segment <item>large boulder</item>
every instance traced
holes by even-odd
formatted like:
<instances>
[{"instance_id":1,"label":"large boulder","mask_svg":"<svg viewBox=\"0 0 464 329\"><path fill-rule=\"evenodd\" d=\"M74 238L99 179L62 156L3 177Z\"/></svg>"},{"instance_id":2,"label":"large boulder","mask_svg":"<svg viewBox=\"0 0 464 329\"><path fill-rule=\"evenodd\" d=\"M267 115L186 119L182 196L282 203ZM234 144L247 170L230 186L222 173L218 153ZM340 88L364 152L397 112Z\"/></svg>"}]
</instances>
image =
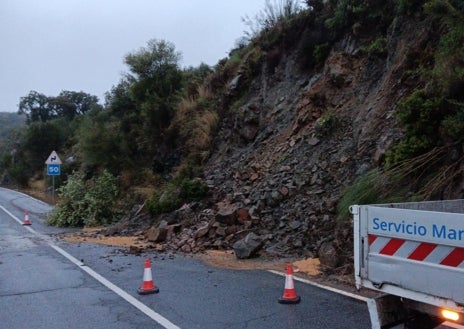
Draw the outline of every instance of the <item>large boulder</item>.
<instances>
[{"instance_id":1,"label":"large boulder","mask_svg":"<svg viewBox=\"0 0 464 329\"><path fill-rule=\"evenodd\" d=\"M263 243L263 239L254 233L249 233L245 238L238 241L234 243L233 247L235 254L238 259L246 259L255 256L257 251L262 247Z\"/></svg>"},{"instance_id":2,"label":"large boulder","mask_svg":"<svg viewBox=\"0 0 464 329\"><path fill-rule=\"evenodd\" d=\"M323 242L319 249L319 258L321 266L326 269L334 269L339 265L340 259L336 249L333 243L334 242Z\"/></svg>"},{"instance_id":3,"label":"large boulder","mask_svg":"<svg viewBox=\"0 0 464 329\"><path fill-rule=\"evenodd\" d=\"M166 240L168 231L167 229L168 225L167 221L162 220L158 226L153 226L148 229L144 234L146 239L151 242L163 242Z\"/></svg>"}]
</instances>

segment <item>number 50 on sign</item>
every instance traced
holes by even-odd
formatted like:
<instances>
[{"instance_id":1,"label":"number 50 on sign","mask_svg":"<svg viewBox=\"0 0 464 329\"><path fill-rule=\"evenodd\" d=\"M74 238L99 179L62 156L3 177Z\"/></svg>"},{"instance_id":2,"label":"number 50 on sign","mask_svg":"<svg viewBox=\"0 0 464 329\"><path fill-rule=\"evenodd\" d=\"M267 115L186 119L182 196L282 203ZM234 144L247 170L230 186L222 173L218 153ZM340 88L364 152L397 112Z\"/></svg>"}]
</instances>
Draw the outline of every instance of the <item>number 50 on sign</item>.
<instances>
[{"instance_id":1,"label":"number 50 on sign","mask_svg":"<svg viewBox=\"0 0 464 329\"><path fill-rule=\"evenodd\" d=\"M55 176L60 175L60 164L47 164L47 174L50 176Z\"/></svg>"}]
</instances>

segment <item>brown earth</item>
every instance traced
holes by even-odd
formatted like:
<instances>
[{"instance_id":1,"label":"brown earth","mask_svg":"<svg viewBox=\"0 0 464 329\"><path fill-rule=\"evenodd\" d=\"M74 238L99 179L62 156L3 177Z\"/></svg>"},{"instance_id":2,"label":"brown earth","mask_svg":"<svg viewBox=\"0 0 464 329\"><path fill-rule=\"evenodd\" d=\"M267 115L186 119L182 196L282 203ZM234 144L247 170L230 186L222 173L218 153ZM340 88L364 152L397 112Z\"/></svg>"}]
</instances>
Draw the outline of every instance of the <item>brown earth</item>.
<instances>
[{"instance_id":1,"label":"brown earth","mask_svg":"<svg viewBox=\"0 0 464 329\"><path fill-rule=\"evenodd\" d=\"M261 258L237 259L233 250L207 250L201 253L191 254L192 257L211 266L224 269L239 270L272 270L284 273L287 264L292 264L293 268L294 276L309 280L313 282L357 294L367 297L374 296L375 292L364 290L360 291L356 291L352 275L342 275L336 274L330 275L326 275L321 271L319 259L315 258L291 259L267 259ZM100 233L100 228L86 228L79 232L64 234L60 237L65 241L72 243L88 243L127 248L126 253L138 253L151 250L164 251L162 245L148 242L139 236L105 236Z\"/></svg>"},{"instance_id":2,"label":"brown earth","mask_svg":"<svg viewBox=\"0 0 464 329\"><path fill-rule=\"evenodd\" d=\"M197 258L212 266L229 269L236 269L243 270L256 269L275 270L280 271L284 270L287 263L293 263L294 273L302 273L313 276L317 276L321 273L318 268L320 264L317 258L311 259L311 258L300 260L265 260L261 258L241 259L236 258L233 250L206 250L204 253L195 254ZM62 239L67 242L74 243L90 243L118 247L137 248L142 250L151 249L161 249L161 245L148 242L139 236L106 236L99 234L100 228L85 228L81 232L66 234L62 235Z\"/></svg>"},{"instance_id":3,"label":"brown earth","mask_svg":"<svg viewBox=\"0 0 464 329\"><path fill-rule=\"evenodd\" d=\"M203 181L210 188L207 200L185 204L176 211L145 220L149 227L137 228L147 240L162 243L166 249L192 254L201 254L208 250L234 250L238 258L255 257L290 259L320 259L325 274L349 275L353 271L353 233L349 216L341 217L339 208L345 191L356 179L380 166L389 148L401 139L402 133L394 114L399 101L418 87L418 81L403 73L417 68L407 59L433 46L433 28L426 22L404 17L385 22L386 42L384 54L369 53L365 50L373 41L372 37L355 35L349 30L334 43L324 63L302 70L299 45L283 50L280 59L271 69L265 61L259 75L250 81L242 80L239 73L223 101L225 107L210 154L204 165ZM128 225L119 224L107 234L111 235L125 233ZM136 223L139 209L127 218L126 223ZM306 26L306 33L313 31L314 26Z\"/></svg>"}]
</instances>

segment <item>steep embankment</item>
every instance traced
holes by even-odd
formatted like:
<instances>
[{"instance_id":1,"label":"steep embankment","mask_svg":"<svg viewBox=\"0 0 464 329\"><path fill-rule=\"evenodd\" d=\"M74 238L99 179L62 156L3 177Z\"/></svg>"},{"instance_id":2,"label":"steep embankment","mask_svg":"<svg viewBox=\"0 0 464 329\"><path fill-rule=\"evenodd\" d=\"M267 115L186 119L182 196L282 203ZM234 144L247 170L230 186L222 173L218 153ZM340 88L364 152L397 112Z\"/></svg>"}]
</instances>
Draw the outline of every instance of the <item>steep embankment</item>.
<instances>
[{"instance_id":1,"label":"steep embankment","mask_svg":"<svg viewBox=\"0 0 464 329\"><path fill-rule=\"evenodd\" d=\"M207 206L196 203L186 205L174 213L162 215L158 223L143 232L148 240L165 244L166 248L190 252L195 252L210 248L234 248L237 256L243 258L256 254L284 257L293 256L320 256L322 264L329 267L350 266L352 233L349 221L337 219L336 209L344 188L364 173L380 164L387 149L402 136L393 113L399 100L417 87L418 82L410 75L404 74L421 66L421 55L436 46L432 25L425 21L415 21L410 18L396 18L389 23L385 49L379 52L369 51L369 46L376 37L359 31L348 31L334 43L326 60L314 69L302 71L300 63L301 48L298 42L284 52L274 69L263 64L259 74L221 120L215 149L205 167L205 178L212 195ZM240 88L240 79L235 79L232 88ZM306 34L315 26L308 26L301 36Z\"/></svg>"},{"instance_id":2,"label":"steep embankment","mask_svg":"<svg viewBox=\"0 0 464 329\"><path fill-rule=\"evenodd\" d=\"M335 251L350 254L350 250L341 250L350 247L351 231L348 225L334 234L337 224L335 211L343 189L363 173L379 164L386 150L400 135L393 113L398 100L416 86L414 80L406 80L402 74L410 69L415 56L430 46L430 24L395 20L390 26L387 41L388 53L383 56L367 53L364 49L373 39L356 37L350 32L333 46L329 56L321 68L310 72L301 72L297 60L297 49L285 55L272 74L264 67L258 79L254 80L243 104L222 123L218 146L205 171L207 182L212 188L219 214L228 214L227 220L219 221L215 230L216 243L230 245L239 237L253 231L267 253L282 255L319 255L321 246L326 252ZM232 212L240 208L237 222L233 222ZM233 232L237 235L228 243L227 236ZM222 226L226 226L226 234L218 234ZM331 258L332 265L336 266L339 260Z\"/></svg>"}]
</instances>

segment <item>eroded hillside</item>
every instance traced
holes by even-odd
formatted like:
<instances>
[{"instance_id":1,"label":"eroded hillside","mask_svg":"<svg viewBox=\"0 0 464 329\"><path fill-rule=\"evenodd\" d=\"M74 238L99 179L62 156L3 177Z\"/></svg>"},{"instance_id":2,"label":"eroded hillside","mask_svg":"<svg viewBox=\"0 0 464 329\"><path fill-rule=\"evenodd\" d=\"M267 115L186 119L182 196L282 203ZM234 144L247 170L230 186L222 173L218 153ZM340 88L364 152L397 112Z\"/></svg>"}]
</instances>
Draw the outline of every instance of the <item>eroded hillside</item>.
<instances>
[{"instance_id":1,"label":"eroded hillside","mask_svg":"<svg viewBox=\"0 0 464 329\"><path fill-rule=\"evenodd\" d=\"M204 96L198 104L188 99L190 113L212 114L210 104L215 104L218 123L212 142L213 147L202 153L202 181L209 186L208 198L185 204L175 212L165 212L152 217L138 207L117 224L105 230L106 234L138 232L160 249L195 253L210 249L234 250L236 258L262 257L319 257L324 268L350 272L352 261L352 228L344 198L346 189L373 171L383 173L374 177L376 188L356 191L353 199L362 200L357 194L383 194L369 199L388 201L392 191L396 199L405 201L414 196L451 198L462 197L463 152L460 139L445 127L461 131L450 123L459 116L462 99L462 81L448 69L452 63L463 64L458 55L445 62L437 49L443 46L443 32L454 32L445 19L439 19L422 11L414 12L416 2L401 12L393 1L359 6L371 8L349 24L331 30L327 28L327 22L318 18L327 8L298 17L295 25L278 30L286 37L274 36L272 31L266 31L248 46L236 50L242 59L238 66L231 59L219 64L203 91L216 92L214 96ZM165 148L156 159L162 168L168 167L169 153L188 155L188 149L198 146L190 141L184 141L184 147ZM405 154L412 159L403 166L389 166L388 161L401 159ZM443 12L450 11L454 20L461 15L434 2ZM189 115L178 121L179 126L190 124ZM158 205L170 195L162 192L157 200ZM436 76L444 76L443 81L437 81ZM398 117L400 110L407 113Z\"/></svg>"},{"instance_id":2,"label":"eroded hillside","mask_svg":"<svg viewBox=\"0 0 464 329\"><path fill-rule=\"evenodd\" d=\"M254 82L246 101L221 129L222 138L217 150L206 169L206 177L217 202L248 210L252 222L246 232L255 232L264 242L265 252L286 255L290 253L318 255L320 247L342 249L345 253L352 233L347 226L333 234L337 225L336 210L343 189L363 173L379 165L385 152L400 135L393 113L398 100L415 86L415 81L405 81L402 74L410 68L410 57L415 53L422 53L429 45L430 33L426 23L420 28L414 22L393 22L388 37L388 55L384 57L368 54L363 49L370 40L347 35L332 48L329 56L320 70L304 73L298 70L294 52L283 57L273 74L264 74ZM411 31L422 31L420 36Z\"/></svg>"},{"instance_id":3,"label":"eroded hillside","mask_svg":"<svg viewBox=\"0 0 464 329\"><path fill-rule=\"evenodd\" d=\"M172 214L162 216L162 221L145 232L148 238L186 252L193 252L208 248L233 248L244 257L256 254L283 256L318 256L330 267L342 266L351 255L351 229L349 221L337 218L337 209L343 190L359 176L380 165L388 148L402 136L393 113L399 100L417 87L420 82L405 73L420 66L421 55L436 47L433 27L430 22L404 18L392 20L388 28L385 51L380 53L366 51L373 38L368 34L356 35L352 30L335 42L323 64L307 71L302 70L298 62L299 50L297 45L284 54L272 71L264 65L243 96L239 105L229 110L221 122L215 148L205 167L205 178L212 196L206 209L196 204L189 204ZM239 82L229 87L231 92L240 88Z\"/></svg>"}]
</instances>

